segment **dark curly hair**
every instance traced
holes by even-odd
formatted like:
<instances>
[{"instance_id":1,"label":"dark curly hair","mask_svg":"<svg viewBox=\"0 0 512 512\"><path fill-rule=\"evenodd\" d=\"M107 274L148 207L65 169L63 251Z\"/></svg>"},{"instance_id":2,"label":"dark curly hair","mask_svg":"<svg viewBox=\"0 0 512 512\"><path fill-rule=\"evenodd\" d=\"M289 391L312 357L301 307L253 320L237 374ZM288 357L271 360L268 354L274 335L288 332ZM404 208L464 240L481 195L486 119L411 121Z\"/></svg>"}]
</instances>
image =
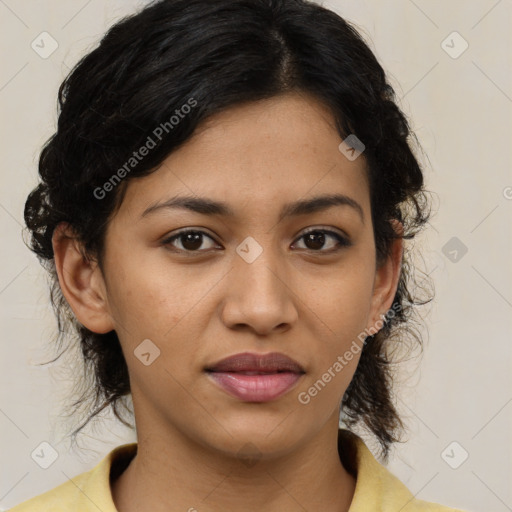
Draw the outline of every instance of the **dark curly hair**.
<instances>
[{"instance_id":1,"label":"dark curly hair","mask_svg":"<svg viewBox=\"0 0 512 512\"><path fill-rule=\"evenodd\" d=\"M364 157L368 174L377 263L384 261L395 238L412 239L428 221L430 214L421 167L412 150L411 138L419 146L405 116L395 101L395 93L381 65L356 29L336 13L307 0L160 0L119 21L108 30L98 47L82 58L61 84L58 95L58 128L41 150L39 162L40 182L27 198L24 215L30 234L30 246L51 277L51 301L57 317L59 350L64 341L78 341L84 361L81 397L73 403L73 410L87 409L86 421L72 433L74 437L93 417L110 407L117 418L129 427L120 407L131 413L124 400L131 395L128 371L116 331L103 334L93 333L78 322L62 294L55 267L51 238L57 225L63 221L70 224L86 258L97 262L102 270L106 227L121 205L128 180L152 173L170 153L190 138L198 124L212 115L236 105L296 91L309 94L329 106L342 139L353 133L365 144ZM422 338L412 319L416 305L425 305L410 290L415 277L406 246L391 318L387 316L380 332L366 338L358 367L341 403L345 425L349 428L360 426L375 434L386 460L392 442L399 441L404 428L391 390L399 348L422 348ZM166 126L154 147L110 193L100 199L98 191L158 127ZM197 102L171 129L169 119L192 98ZM404 233L397 233L392 226L393 218L403 223Z\"/></svg>"}]
</instances>

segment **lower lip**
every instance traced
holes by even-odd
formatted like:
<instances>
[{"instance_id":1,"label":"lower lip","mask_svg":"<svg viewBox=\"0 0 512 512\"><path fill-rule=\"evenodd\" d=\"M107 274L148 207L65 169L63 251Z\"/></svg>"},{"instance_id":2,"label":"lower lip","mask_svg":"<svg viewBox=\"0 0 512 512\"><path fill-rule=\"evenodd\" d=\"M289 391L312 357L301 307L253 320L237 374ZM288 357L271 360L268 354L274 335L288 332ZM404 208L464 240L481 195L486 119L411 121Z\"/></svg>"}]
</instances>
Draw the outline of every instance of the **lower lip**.
<instances>
[{"instance_id":1,"label":"lower lip","mask_svg":"<svg viewBox=\"0 0 512 512\"><path fill-rule=\"evenodd\" d=\"M251 402L265 402L273 400L281 396L287 392L296 384L303 374L288 372L270 374L250 375L241 373L225 372L207 372L213 381L229 394L244 401Z\"/></svg>"}]
</instances>

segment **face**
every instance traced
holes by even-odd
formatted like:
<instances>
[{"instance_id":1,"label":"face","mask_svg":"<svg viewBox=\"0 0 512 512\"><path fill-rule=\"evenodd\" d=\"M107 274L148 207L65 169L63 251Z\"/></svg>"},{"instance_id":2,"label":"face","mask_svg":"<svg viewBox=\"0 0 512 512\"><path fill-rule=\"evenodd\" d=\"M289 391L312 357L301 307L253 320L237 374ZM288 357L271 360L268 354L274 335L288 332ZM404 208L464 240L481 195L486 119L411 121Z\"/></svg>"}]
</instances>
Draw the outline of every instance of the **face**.
<instances>
[{"instance_id":1,"label":"face","mask_svg":"<svg viewBox=\"0 0 512 512\"><path fill-rule=\"evenodd\" d=\"M398 258L376 269L369 190L363 155L351 161L337 148L341 141L329 110L308 96L293 94L232 108L210 118L186 144L171 154L160 168L148 176L129 180L124 201L107 229L103 274L96 268L89 283L104 300L93 316L69 297L74 310L81 322L97 332L116 329L128 366L138 431L162 436L177 434L226 453L236 453L249 439L263 454L289 451L330 424L338 423L339 405L357 367L365 329L370 329L391 305L397 282ZM297 362L302 371L236 377L230 372L215 376L206 370L225 358L242 353L262 355L278 352ZM337 195L345 198L329 204L306 205L314 198ZM172 206L164 202L188 196L199 202ZM199 200L217 204L207 208ZM306 207L292 209L302 202Z\"/></svg>"}]
</instances>

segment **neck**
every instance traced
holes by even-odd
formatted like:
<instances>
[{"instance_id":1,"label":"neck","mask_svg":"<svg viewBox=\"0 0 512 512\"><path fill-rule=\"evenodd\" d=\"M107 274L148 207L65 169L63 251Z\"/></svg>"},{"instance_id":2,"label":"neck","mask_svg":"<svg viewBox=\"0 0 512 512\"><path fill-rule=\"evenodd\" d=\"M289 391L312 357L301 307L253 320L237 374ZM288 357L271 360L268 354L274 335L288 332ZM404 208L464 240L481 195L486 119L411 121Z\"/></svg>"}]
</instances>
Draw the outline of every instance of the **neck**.
<instances>
[{"instance_id":1,"label":"neck","mask_svg":"<svg viewBox=\"0 0 512 512\"><path fill-rule=\"evenodd\" d=\"M290 512L321 509L326 512L345 512L349 510L355 488L355 479L345 468L339 458L337 442L337 421L329 424L316 436L299 448L278 458L266 459L240 459L215 450L206 448L177 433L165 437L154 435L139 435L137 453L126 470L112 483L112 494L118 512L131 512L149 510L156 512L174 510L209 512L238 509L247 511Z\"/></svg>"}]
</instances>

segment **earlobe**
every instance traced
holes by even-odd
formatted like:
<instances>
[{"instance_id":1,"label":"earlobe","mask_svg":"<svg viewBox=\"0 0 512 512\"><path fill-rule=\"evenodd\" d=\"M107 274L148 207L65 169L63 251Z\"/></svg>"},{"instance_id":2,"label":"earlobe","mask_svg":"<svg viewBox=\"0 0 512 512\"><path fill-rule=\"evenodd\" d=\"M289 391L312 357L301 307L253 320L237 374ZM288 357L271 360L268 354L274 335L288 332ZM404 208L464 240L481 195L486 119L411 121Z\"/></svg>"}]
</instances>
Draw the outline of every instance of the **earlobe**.
<instances>
[{"instance_id":1,"label":"earlobe","mask_svg":"<svg viewBox=\"0 0 512 512\"><path fill-rule=\"evenodd\" d=\"M79 322L95 333L103 334L112 331L114 327L108 306L107 295L102 273L97 263L87 259L81 250L80 242L74 237L72 228L68 223L62 222L56 228L53 234L52 241L55 263L59 281L62 292Z\"/></svg>"},{"instance_id":2,"label":"earlobe","mask_svg":"<svg viewBox=\"0 0 512 512\"><path fill-rule=\"evenodd\" d=\"M401 271L403 255L403 237L392 240L390 255L376 271L372 301L370 319L372 323L371 325L382 324L382 317L391 307L395 296L399 281ZM396 232L402 236L403 234L403 224L394 218L391 222Z\"/></svg>"}]
</instances>

